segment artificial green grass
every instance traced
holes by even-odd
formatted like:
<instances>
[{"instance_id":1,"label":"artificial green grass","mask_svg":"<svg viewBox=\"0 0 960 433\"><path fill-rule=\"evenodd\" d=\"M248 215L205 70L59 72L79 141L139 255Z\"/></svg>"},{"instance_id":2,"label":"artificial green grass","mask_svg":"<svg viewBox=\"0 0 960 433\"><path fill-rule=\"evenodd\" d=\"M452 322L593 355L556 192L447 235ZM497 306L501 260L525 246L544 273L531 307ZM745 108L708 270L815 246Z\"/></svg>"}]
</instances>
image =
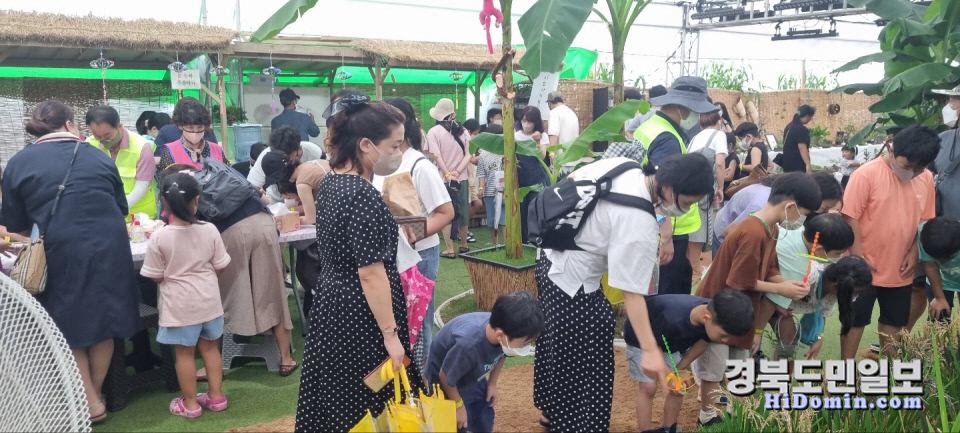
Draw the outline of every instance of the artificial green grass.
<instances>
[{"instance_id":1,"label":"artificial green grass","mask_svg":"<svg viewBox=\"0 0 960 433\"><path fill-rule=\"evenodd\" d=\"M511 259L506 257L506 249L500 248L488 251L479 252L475 254L471 254L471 257L487 260L515 267L520 267L532 265L536 263L536 249L531 247L524 247L522 257L518 259Z\"/></svg>"}]
</instances>

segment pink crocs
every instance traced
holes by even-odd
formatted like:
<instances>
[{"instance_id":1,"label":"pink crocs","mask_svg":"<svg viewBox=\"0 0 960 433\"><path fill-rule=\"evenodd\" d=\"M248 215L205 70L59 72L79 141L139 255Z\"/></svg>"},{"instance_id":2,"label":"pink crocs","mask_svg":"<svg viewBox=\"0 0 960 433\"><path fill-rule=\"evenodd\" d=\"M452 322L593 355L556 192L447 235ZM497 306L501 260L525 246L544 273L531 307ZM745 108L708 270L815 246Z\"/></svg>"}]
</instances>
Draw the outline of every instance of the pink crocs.
<instances>
[{"instance_id":1,"label":"pink crocs","mask_svg":"<svg viewBox=\"0 0 960 433\"><path fill-rule=\"evenodd\" d=\"M195 410L190 410L186 408L183 404L183 396L176 398L172 400L169 406L170 413L177 416L182 416L186 418L190 419L198 417L202 415L202 407Z\"/></svg>"},{"instance_id":2,"label":"pink crocs","mask_svg":"<svg viewBox=\"0 0 960 433\"><path fill-rule=\"evenodd\" d=\"M207 393L201 393L197 395L197 400L199 404L203 409L207 409L216 412L222 411L228 409L228 403L227 399L225 395L215 400L210 398Z\"/></svg>"}]
</instances>

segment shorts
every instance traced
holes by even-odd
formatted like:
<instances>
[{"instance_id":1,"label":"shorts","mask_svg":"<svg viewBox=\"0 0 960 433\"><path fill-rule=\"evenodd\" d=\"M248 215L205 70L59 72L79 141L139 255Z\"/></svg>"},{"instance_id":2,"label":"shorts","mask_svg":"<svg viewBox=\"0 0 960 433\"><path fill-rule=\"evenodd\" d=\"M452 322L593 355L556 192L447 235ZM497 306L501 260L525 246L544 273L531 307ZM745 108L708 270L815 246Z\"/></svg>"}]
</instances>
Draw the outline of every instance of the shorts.
<instances>
[{"instance_id":1,"label":"shorts","mask_svg":"<svg viewBox=\"0 0 960 433\"><path fill-rule=\"evenodd\" d=\"M641 383L653 383L657 381L648 377L643 373L642 366L643 350L640 348L627 345L626 350L630 375L632 379ZM679 362L681 359L681 355L678 351L673 353L673 362L668 352L663 352L663 356L667 366L672 369L674 365L674 362Z\"/></svg>"},{"instance_id":2,"label":"shorts","mask_svg":"<svg viewBox=\"0 0 960 433\"><path fill-rule=\"evenodd\" d=\"M193 347L197 345L199 339L210 340L217 340L223 335L224 321L224 315L200 324L184 326L170 327L160 326L157 335L157 342L163 344Z\"/></svg>"},{"instance_id":3,"label":"shorts","mask_svg":"<svg viewBox=\"0 0 960 433\"><path fill-rule=\"evenodd\" d=\"M505 205L501 203L499 223L496 220L496 196L484 196L483 201L486 213L486 221L488 227L494 229L500 226L505 226Z\"/></svg>"},{"instance_id":4,"label":"shorts","mask_svg":"<svg viewBox=\"0 0 960 433\"><path fill-rule=\"evenodd\" d=\"M749 350L718 343L710 343L704 353L696 360L694 372L698 380L718 383L723 381L725 372L727 368L726 364L727 360L739 360L749 358L750 352Z\"/></svg>"},{"instance_id":5,"label":"shorts","mask_svg":"<svg viewBox=\"0 0 960 433\"><path fill-rule=\"evenodd\" d=\"M852 326L860 328L870 325L875 301L879 301L880 311L878 323L896 327L904 327L908 325L910 314L913 284L905 286L892 288L871 286L860 293L853 303L855 318Z\"/></svg>"},{"instance_id":6,"label":"shorts","mask_svg":"<svg viewBox=\"0 0 960 433\"><path fill-rule=\"evenodd\" d=\"M689 234L689 242L703 243L705 248L712 240L712 223L711 225L712 217L712 209L704 209L699 207L700 226L698 230Z\"/></svg>"}]
</instances>

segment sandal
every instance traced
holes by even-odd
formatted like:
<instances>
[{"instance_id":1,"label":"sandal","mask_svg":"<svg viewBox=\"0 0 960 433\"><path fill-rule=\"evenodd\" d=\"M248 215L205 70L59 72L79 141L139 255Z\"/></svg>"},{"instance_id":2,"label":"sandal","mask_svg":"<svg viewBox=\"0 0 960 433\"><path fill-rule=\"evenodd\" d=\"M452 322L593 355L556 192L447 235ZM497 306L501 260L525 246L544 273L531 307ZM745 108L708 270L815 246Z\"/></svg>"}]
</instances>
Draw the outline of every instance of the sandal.
<instances>
[{"instance_id":1,"label":"sandal","mask_svg":"<svg viewBox=\"0 0 960 433\"><path fill-rule=\"evenodd\" d=\"M460 247L459 250L460 253L466 253L470 251L470 248L468 247Z\"/></svg>"},{"instance_id":2,"label":"sandal","mask_svg":"<svg viewBox=\"0 0 960 433\"><path fill-rule=\"evenodd\" d=\"M228 408L228 402L225 394L218 399L214 400L209 397L208 393L198 393L197 396L197 400L201 408L217 412L225 410Z\"/></svg>"},{"instance_id":3,"label":"sandal","mask_svg":"<svg viewBox=\"0 0 960 433\"><path fill-rule=\"evenodd\" d=\"M292 365L282 365L280 366L280 370L279 372L280 376L285 377L289 376L295 371L296 371L300 364L295 361L296 362Z\"/></svg>"},{"instance_id":4,"label":"sandal","mask_svg":"<svg viewBox=\"0 0 960 433\"><path fill-rule=\"evenodd\" d=\"M442 253L441 252L440 257L450 259L456 259L457 257L456 253Z\"/></svg>"},{"instance_id":5,"label":"sandal","mask_svg":"<svg viewBox=\"0 0 960 433\"><path fill-rule=\"evenodd\" d=\"M183 404L183 397L181 396L174 399L170 402L169 408L171 415L182 416L189 419L197 418L202 415L203 408L199 407L195 410L190 410L186 408Z\"/></svg>"},{"instance_id":6,"label":"sandal","mask_svg":"<svg viewBox=\"0 0 960 433\"><path fill-rule=\"evenodd\" d=\"M95 404L89 407L90 416L90 420L91 424L98 424L104 421L108 417L108 413L102 400L98 400ZM103 412L98 415L93 415L93 412L99 408L103 408Z\"/></svg>"}]
</instances>

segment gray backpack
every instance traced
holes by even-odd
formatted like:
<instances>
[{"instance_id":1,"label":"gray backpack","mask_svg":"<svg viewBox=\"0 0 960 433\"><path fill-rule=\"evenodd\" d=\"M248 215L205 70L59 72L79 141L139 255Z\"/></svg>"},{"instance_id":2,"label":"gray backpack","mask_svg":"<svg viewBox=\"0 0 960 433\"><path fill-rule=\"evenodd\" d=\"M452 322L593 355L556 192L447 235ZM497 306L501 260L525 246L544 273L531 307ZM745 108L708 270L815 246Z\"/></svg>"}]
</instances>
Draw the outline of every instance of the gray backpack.
<instances>
[{"instance_id":1,"label":"gray backpack","mask_svg":"<svg viewBox=\"0 0 960 433\"><path fill-rule=\"evenodd\" d=\"M218 221L226 218L238 209L252 196L257 194L257 190L238 172L226 164L213 158L207 157L203 163L203 168L194 174L201 188L201 193L198 207L198 211L207 221Z\"/></svg>"}]
</instances>

